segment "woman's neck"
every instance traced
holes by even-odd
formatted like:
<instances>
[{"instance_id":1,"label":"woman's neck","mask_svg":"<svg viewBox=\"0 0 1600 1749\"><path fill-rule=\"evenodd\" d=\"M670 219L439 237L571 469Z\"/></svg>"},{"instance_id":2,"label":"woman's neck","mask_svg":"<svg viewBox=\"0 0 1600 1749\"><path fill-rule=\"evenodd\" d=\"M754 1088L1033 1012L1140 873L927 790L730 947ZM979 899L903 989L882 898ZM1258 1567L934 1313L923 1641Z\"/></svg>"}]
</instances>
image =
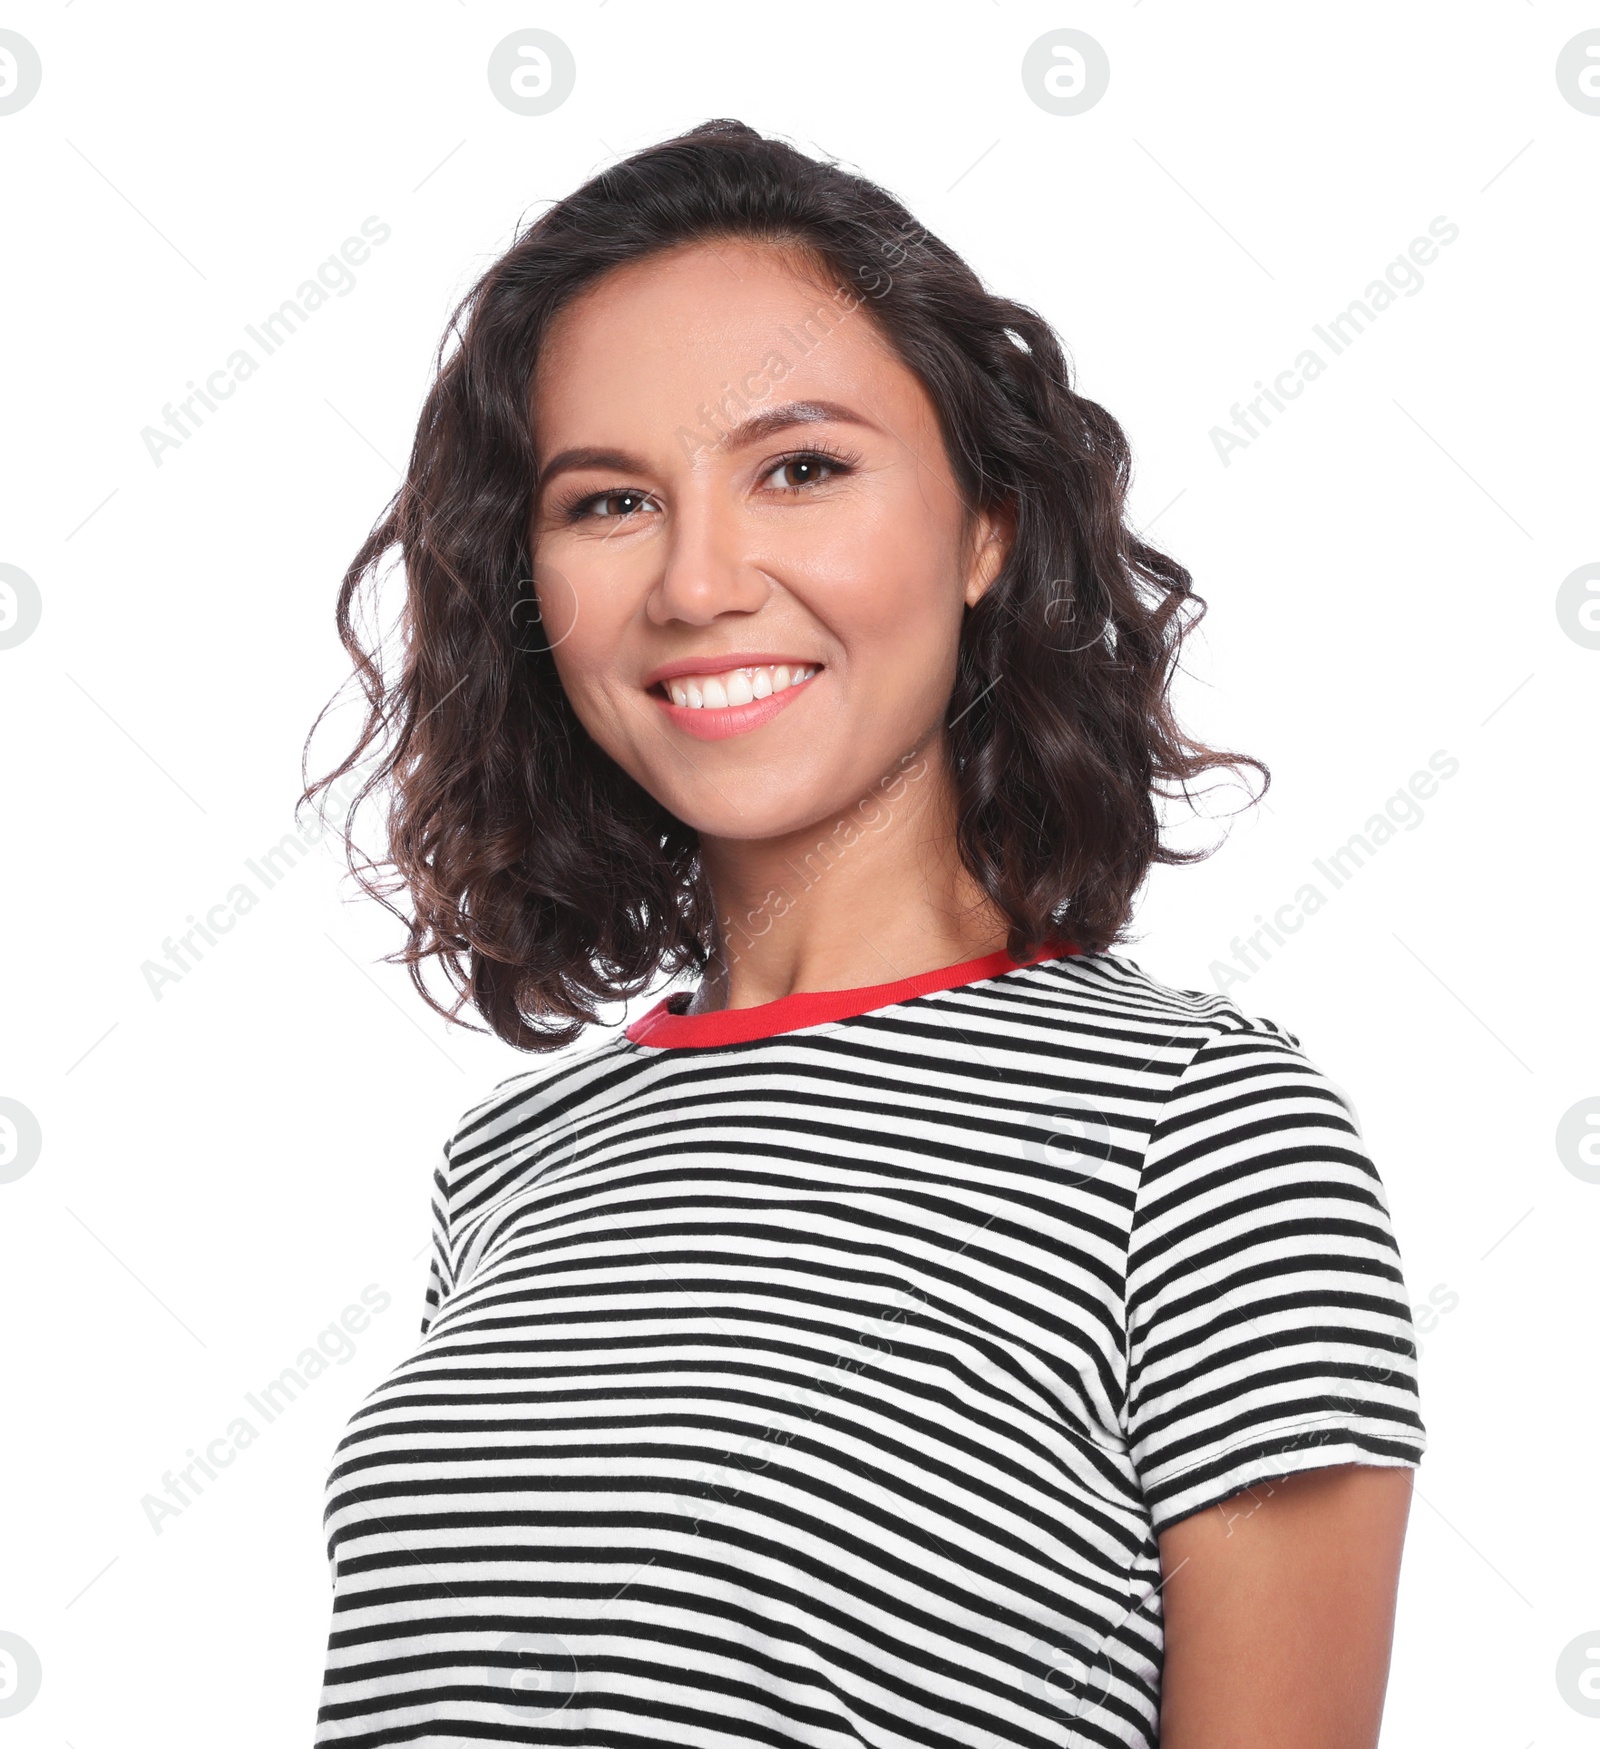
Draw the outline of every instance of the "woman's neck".
<instances>
[{"instance_id":1,"label":"woman's neck","mask_svg":"<svg viewBox=\"0 0 1600 1749\"><path fill-rule=\"evenodd\" d=\"M805 990L851 989L880 984L976 958L1006 946L1009 925L959 859L956 842L954 791L940 741L904 762L850 808L776 840L702 840L702 863L715 900L719 940L689 1013L754 1006Z\"/></svg>"}]
</instances>

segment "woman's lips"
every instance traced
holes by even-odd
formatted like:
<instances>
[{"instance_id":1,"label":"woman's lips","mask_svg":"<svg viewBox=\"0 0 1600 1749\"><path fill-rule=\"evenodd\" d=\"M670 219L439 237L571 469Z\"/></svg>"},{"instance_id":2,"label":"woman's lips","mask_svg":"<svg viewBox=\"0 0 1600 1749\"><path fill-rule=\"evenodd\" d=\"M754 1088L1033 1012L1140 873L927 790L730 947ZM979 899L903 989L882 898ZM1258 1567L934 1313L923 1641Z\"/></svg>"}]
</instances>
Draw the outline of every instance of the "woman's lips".
<instances>
[{"instance_id":1,"label":"woman's lips","mask_svg":"<svg viewBox=\"0 0 1600 1749\"><path fill-rule=\"evenodd\" d=\"M711 740L723 739L751 731L770 721L813 684L824 670L820 668L810 676L766 697L755 699L748 703L724 708L681 706L674 703L660 691L652 690L652 696L674 726L698 739Z\"/></svg>"}]
</instances>

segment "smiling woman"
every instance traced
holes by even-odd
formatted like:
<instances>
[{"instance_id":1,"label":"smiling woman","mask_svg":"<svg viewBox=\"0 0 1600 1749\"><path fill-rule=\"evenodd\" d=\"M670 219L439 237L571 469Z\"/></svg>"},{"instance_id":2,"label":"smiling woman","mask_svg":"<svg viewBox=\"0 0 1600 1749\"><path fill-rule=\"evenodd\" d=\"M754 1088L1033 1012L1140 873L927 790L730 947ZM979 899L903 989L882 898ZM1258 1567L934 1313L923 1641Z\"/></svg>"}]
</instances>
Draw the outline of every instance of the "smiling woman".
<instances>
[{"instance_id":1,"label":"smiling woman","mask_svg":"<svg viewBox=\"0 0 1600 1749\"><path fill-rule=\"evenodd\" d=\"M826 295L819 265L794 248L724 238L714 247L691 242L613 271L555 318L534 379L533 426L540 486L529 535L542 619L564 694L592 737L639 786L700 835L705 871L720 902L782 856L785 843L864 791L907 749L922 750L935 736L952 693L962 616L979 601L1003 561L1007 516L997 507L973 510L949 463L933 398L867 320L840 325L785 377L791 400L750 413L708 449L679 442L682 409L696 405L735 359L760 359ZM971 947L1002 929L989 906L951 946ZM624 449L605 447L601 430L633 436ZM686 757L682 736L719 744Z\"/></svg>"},{"instance_id":2,"label":"smiling woman","mask_svg":"<svg viewBox=\"0 0 1600 1749\"><path fill-rule=\"evenodd\" d=\"M576 1041L608 1006L691 968L698 981L469 1108L444 1142L423 1343L356 1413L340 1446L326 1505L335 1605L318 1742L358 1745L528 1739L598 1748L1070 1743L1171 1749L1356 1749L1377 1739L1410 1471L1422 1449L1414 1342L1382 1185L1336 1085L1274 1024L1221 997L1165 987L1112 949L1152 862L1188 859L1162 842L1156 804L1212 770L1259 763L1209 750L1178 729L1167 696L1181 642L1200 608L1185 572L1124 522L1128 446L1114 420L1072 388L1059 341L1034 311L992 293L888 193L733 122L714 122L606 170L533 223L472 291L443 350L403 487L347 574L337 614L370 714L357 748L308 800L378 751L367 787L390 801L386 870L352 866L385 902L402 891L410 937L399 956L434 1007L456 1019L468 1004L507 1042L537 1053ZM405 562L404 655L388 672L354 631L357 594L397 546ZM421 973L437 960L456 989L446 1009Z\"/></svg>"}]
</instances>

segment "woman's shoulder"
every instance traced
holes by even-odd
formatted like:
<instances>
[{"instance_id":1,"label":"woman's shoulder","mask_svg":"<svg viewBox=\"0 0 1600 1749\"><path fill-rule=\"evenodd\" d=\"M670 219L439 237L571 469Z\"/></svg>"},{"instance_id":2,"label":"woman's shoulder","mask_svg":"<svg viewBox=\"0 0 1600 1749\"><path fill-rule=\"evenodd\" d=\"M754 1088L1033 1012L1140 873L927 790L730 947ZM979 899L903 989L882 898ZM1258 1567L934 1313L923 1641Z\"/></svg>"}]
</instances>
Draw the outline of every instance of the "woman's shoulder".
<instances>
[{"instance_id":1,"label":"woman's shoulder","mask_svg":"<svg viewBox=\"0 0 1600 1749\"><path fill-rule=\"evenodd\" d=\"M1165 1029L1178 1045L1187 1042L1199 1047L1219 1034L1251 1035L1300 1049L1300 1038L1277 1020L1244 1010L1230 996L1162 982L1125 954L1103 951L1062 957L1034 968L1046 974L1037 981L1038 996L1045 1002L1056 1001L1062 1022L1118 1022L1137 1028Z\"/></svg>"},{"instance_id":2,"label":"woman's shoulder","mask_svg":"<svg viewBox=\"0 0 1600 1749\"><path fill-rule=\"evenodd\" d=\"M594 1027L570 1045L540 1056L534 1064L500 1079L463 1111L448 1140L446 1151L454 1161L499 1146L511 1139L526 1141L553 1114L558 1113L603 1075L626 1043L619 1031Z\"/></svg>"},{"instance_id":3,"label":"woman's shoulder","mask_svg":"<svg viewBox=\"0 0 1600 1749\"><path fill-rule=\"evenodd\" d=\"M1061 975L1040 985L1039 999L1057 1013L1063 1025L1116 1040L1120 1056L1132 1049L1144 1065L1143 1084L1152 1073L1166 1107L1203 1103L1220 1106L1246 1122L1250 1106L1265 1103L1280 1110L1295 1093L1322 1106L1336 1100L1355 1122L1354 1102L1305 1048L1300 1034L1279 1020L1240 1006L1231 996L1164 983L1123 954L1103 952L1052 962Z\"/></svg>"}]
</instances>

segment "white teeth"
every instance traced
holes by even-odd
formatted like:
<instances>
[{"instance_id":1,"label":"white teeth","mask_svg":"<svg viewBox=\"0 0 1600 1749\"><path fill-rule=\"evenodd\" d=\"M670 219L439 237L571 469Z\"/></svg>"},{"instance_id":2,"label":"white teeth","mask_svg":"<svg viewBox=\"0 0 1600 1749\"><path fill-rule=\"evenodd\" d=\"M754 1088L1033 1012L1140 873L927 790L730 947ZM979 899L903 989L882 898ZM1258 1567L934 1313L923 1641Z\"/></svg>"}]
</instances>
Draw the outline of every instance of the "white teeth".
<instances>
[{"instance_id":1,"label":"white teeth","mask_svg":"<svg viewBox=\"0 0 1600 1749\"><path fill-rule=\"evenodd\" d=\"M665 682L666 691L675 705L694 709L707 708L721 709L746 704L782 691L811 677L818 670L815 666L779 664L775 666L766 665L691 677L678 677Z\"/></svg>"}]
</instances>

